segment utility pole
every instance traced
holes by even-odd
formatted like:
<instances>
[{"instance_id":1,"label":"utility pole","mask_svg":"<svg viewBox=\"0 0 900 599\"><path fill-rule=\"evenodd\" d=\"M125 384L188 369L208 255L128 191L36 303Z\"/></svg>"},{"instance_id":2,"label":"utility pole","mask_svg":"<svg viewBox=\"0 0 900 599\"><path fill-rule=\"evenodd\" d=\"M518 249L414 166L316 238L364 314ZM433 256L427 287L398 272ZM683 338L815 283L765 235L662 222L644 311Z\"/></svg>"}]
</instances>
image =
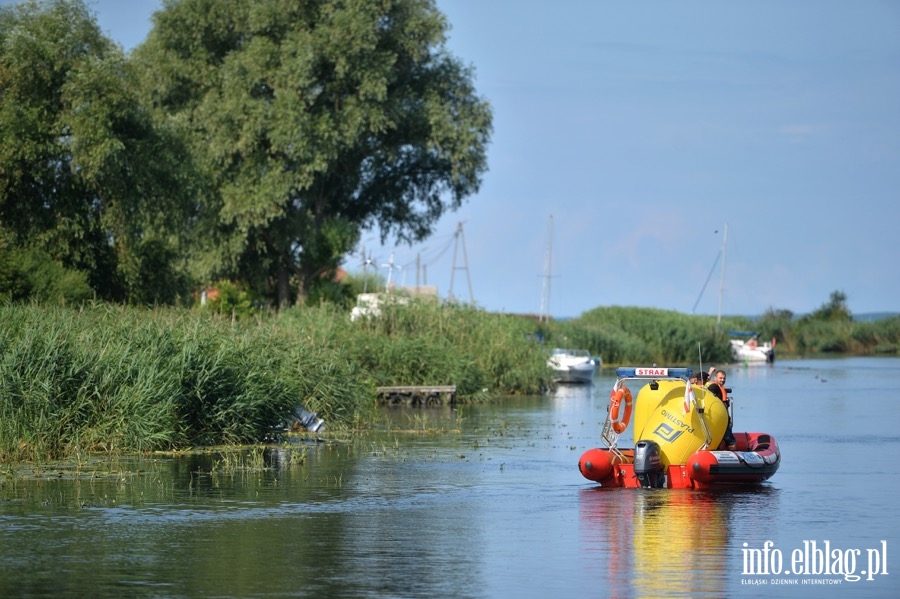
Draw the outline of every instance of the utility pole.
<instances>
[{"instance_id":1,"label":"utility pole","mask_svg":"<svg viewBox=\"0 0 900 599\"><path fill-rule=\"evenodd\" d=\"M454 278L455 272L458 268L466 271L470 299L470 303L474 305L474 299L468 267L468 263L462 222L459 222L455 236L455 240L453 260L453 266L451 272L450 288L448 295L450 300L454 299L453 289L454 285ZM461 240L462 246L464 266L457 268L457 252Z\"/></svg>"}]
</instances>

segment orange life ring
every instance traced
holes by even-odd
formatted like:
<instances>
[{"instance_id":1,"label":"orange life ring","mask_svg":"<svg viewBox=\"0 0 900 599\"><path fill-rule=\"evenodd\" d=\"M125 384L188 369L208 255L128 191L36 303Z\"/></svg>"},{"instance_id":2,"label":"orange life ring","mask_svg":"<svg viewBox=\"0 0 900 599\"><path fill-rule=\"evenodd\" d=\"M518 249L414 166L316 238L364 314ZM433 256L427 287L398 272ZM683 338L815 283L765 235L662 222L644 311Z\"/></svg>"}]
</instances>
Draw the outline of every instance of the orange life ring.
<instances>
[{"instance_id":1,"label":"orange life ring","mask_svg":"<svg viewBox=\"0 0 900 599\"><path fill-rule=\"evenodd\" d=\"M749 348L753 350L757 349L758 345L758 343L756 339L750 339L747 344Z\"/></svg>"},{"instance_id":2,"label":"orange life ring","mask_svg":"<svg viewBox=\"0 0 900 599\"><path fill-rule=\"evenodd\" d=\"M621 433L628 427L632 413L633 398L629 389L624 386L618 390L612 390L610 397L610 405L609 412L613 430L617 433ZM625 404L623 416L619 421L619 412L623 399Z\"/></svg>"}]
</instances>

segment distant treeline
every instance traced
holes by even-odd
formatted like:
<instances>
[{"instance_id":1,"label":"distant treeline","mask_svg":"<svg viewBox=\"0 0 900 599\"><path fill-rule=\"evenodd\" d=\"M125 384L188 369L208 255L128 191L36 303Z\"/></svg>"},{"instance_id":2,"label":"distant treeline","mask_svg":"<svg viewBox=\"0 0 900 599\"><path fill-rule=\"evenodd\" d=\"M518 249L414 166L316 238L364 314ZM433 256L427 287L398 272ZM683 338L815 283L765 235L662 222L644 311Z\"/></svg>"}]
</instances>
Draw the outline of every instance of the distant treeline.
<instances>
[{"instance_id":1,"label":"distant treeline","mask_svg":"<svg viewBox=\"0 0 900 599\"><path fill-rule=\"evenodd\" d=\"M820 308L797 318L790 310L769 309L758 319L731 316L722 318L720 324L714 316L694 316L677 312L645 308L603 307L588 311L578 318L554 323L552 330L558 344L587 348L601 356L606 364L644 363L653 362L662 364L697 365L701 357L704 363L726 363L731 360L729 331L754 331L759 333L760 340L775 340L777 358L799 357L824 353L862 355L895 355L900 353L900 315L893 315L880 320L855 320L848 307L846 294L836 290Z\"/></svg>"}]
</instances>

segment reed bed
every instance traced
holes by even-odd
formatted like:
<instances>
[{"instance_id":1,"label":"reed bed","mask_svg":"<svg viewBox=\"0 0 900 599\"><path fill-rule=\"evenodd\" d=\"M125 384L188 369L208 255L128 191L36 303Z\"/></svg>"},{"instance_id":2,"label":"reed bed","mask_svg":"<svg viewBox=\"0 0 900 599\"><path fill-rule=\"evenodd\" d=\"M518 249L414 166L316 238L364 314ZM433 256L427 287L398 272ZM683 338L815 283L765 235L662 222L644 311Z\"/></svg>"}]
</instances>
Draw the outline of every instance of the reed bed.
<instances>
[{"instance_id":1,"label":"reed bed","mask_svg":"<svg viewBox=\"0 0 900 599\"><path fill-rule=\"evenodd\" d=\"M298 407L342 406L332 416L339 427L342 415L358 413L355 405L370 399L369 387L360 381L344 358L309 342L293 343L261 326L236 327L211 315L181 310L149 311L101 305L81 310L2 306L0 320L5 323L0 332L0 456L5 460L43 460L85 452L133 452L256 441L291 419Z\"/></svg>"},{"instance_id":2,"label":"reed bed","mask_svg":"<svg viewBox=\"0 0 900 599\"><path fill-rule=\"evenodd\" d=\"M731 361L726 330L757 326L764 336L776 326L781 349L896 354L900 348L900 317L875 323L726 319L721 330L712 317L641 308L601 307L574 320L538 323L535 318L489 313L469 306L414 300L407 305L385 305L381 316L352 323L346 311L327 304L235 319L200 309L147 309L95 304L78 309L30 305L0 305L0 461L45 461L100 452L115 454L257 443L294 421L299 407L320 414L331 431L356 431L377 422L376 387L385 385L456 385L459 401L478 401L505 395L538 394L551 387L546 348L557 346L583 348L603 358L605 365L640 364L696 365L702 353L704 365Z\"/></svg>"},{"instance_id":3,"label":"reed bed","mask_svg":"<svg viewBox=\"0 0 900 599\"><path fill-rule=\"evenodd\" d=\"M543 347L528 338L536 330L533 320L521 317L493 314L464 305L444 304L423 300L404 305L387 305L380 317L351 322L345 313L326 306L315 309L291 310L283 316L280 328L284 330L315 331L316 342L329 345L346 357L359 371L367 373L373 386L394 385L456 385L459 399L471 401L485 395L539 394L550 383Z\"/></svg>"},{"instance_id":4,"label":"reed bed","mask_svg":"<svg viewBox=\"0 0 900 599\"><path fill-rule=\"evenodd\" d=\"M711 317L686 315L678 312L647 308L621 307L602 307L585 313L577 320L554 323L547 341L556 345L585 348L601 356L606 364L634 364L663 363L673 365L697 365L702 354L703 363L724 363L731 360L730 346L727 335L717 329L715 319Z\"/></svg>"},{"instance_id":5,"label":"reed bed","mask_svg":"<svg viewBox=\"0 0 900 599\"><path fill-rule=\"evenodd\" d=\"M473 400L489 394L537 393L549 382L541 348L523 342L528 322L492 316L475 309L422 304L387 312L382 319L352 324L346 313L329 306L288 310L274 317L237 321L199 310L169 309L150 310L97 304L79 309L8 305L0 306L0 457L5 461L38 461L95 452L138 452L256 442L292 421L300 407L320 413L331 429L358 429L373 421L377 385L456 384L459 400Z\"/></svg>"}]
</instances>

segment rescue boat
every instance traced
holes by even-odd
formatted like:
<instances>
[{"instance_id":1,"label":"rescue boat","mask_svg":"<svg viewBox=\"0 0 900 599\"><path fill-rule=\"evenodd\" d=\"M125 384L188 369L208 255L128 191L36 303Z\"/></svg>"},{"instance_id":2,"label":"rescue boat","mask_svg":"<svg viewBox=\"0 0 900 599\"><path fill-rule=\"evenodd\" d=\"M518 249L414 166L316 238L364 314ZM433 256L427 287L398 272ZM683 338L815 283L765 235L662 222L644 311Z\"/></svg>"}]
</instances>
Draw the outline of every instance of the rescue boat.
<instances>
[{"instance_id":1,"label":"rescue boat","mask_svg":"<svg viewBox=\"0 0 900 599\"><path fill-rule=\"evenodd\" d=\"M694 371L689 368L617 368L617 379L611 392L609 409L601 434L605 447L590 449L581 456L578 467L584 477L605 487L650 488L709 488L732 485L756 485L769 479L780 466L780 452L774 436L760 432L733 432L734 444L726 445L724 440L733 411L733 399L728 396L730 389L715 389L689 384ZM630 427L635 446L626 448L619 447L619 439ZM635 398L628 383L642 385Z\"/></svg>"}]
</instances>

